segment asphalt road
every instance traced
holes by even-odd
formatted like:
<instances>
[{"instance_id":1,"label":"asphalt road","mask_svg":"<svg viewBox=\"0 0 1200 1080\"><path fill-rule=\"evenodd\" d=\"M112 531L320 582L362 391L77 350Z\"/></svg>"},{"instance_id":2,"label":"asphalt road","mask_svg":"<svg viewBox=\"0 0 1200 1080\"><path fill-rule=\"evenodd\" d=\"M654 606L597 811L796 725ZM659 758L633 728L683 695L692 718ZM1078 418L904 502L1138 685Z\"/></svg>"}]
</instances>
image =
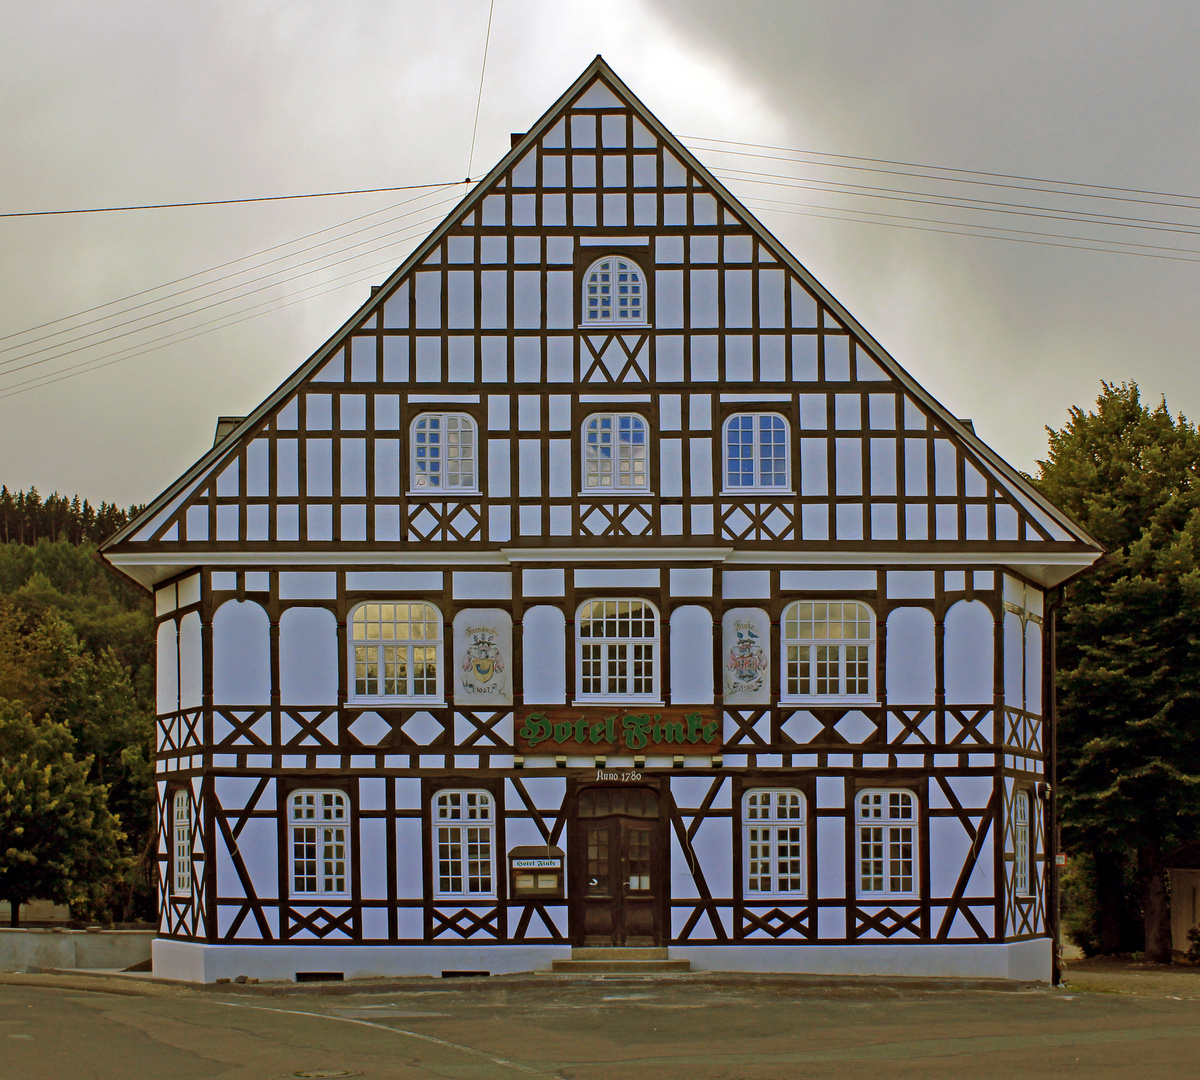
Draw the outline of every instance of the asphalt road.
<instances>
[{"instance_id":1,"label":"asphalt road","mask_svg":"<svg viewBox=\"0 0 1200 1080\"><path fill-rule=\"evenodd\" d=\"M992 991L876 983L840 987L782 979L499 978L464 984L422 980L403 987L353 995L226 993L95 979L8 975L0 983L0 1080L246 1080L295 1075L359 1075L376 1080L551 1078L578 1080L633 1076L669 1080L846 1080L1083 1077L1089 1080L1200 1077L1200 992L1192 996L1193 979L1144 986L1143 992L1035 989Z\"/></svg>"}]
</instances>

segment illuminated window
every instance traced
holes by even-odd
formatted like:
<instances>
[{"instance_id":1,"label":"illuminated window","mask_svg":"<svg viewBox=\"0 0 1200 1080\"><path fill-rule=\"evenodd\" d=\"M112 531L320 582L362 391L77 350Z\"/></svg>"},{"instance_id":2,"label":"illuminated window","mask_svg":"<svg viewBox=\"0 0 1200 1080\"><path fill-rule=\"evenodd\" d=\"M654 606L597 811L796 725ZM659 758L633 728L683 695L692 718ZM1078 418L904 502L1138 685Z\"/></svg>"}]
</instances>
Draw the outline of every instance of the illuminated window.
<instances>
[{"instance_id":1,"label":"illuminated window","mask_svg":"<svg viewBox=\"0 0 1200 1080\"><path fill-rule=\"evenodd\" d=\"M477 491L476 428L473 418L461 413L425 413L415 418L411 430L411 473L413 490L418 492L451 490Z\"/></svg>"},{"instance_id":2,"label":"illuminated window","mask_svg":"<svg viewBox=\"0 0 1200 1080\"><path fill-rule=\"evenodd\" d=\"M352 698L356 700L389 699L423 703L440 701L443 639L441 614L433 605L418 601L372 602L357 605L351 612L349 634Z\"/></svg>"},{"instance_id":3,"label":"illuminated window","mask_svg":"<svg viewBox=\"0 0 1200 1080\"><path fill-rule=\"evenodd\" d=\"M814 698L870 699L874 692L874 615L865 604L851 601L797 601L785 608L782 624L784 671L783 696L785 700L806 700Z\"/></svg>"},{"instance_id":4,"label":"illuminated window","mask_svg":"<svg viewBox=\"0 0 1200 1080\"><path fill-rule=\"evenodd\" d=\"M632 261L618 256L608 256L592 264L585 276L583 314L585 324L602 325L624 324L631 325L646 325L645 288L641 271Z\"/></svg>"},{"instance_id":5,"label":"illuminated window","mask_svg":"<svg viewBox=\"0 0 1200 1080\"><path fill-rule=\"evenodd\" d=\"M657 612L650 603L636 599L606 599L587 602L579 609L576 622L578 698L583 699L616 698L628 700L657 700L659 682L657 669L659 633Z\"/></svg>"},{"instance_id":6,"label":"illuminated window","mask_svg":"<svg viewBox=\"0 0 1200 1080\"><path fill-rule=\"evenodd\" d=\"M349 895L348 865L348 839L349 817L348 798L344 792L333 790L296 791L289 797L289 823L291 848L292 896Z\"/></svg>"},{"instance_id":7,"label":"illuminated window","mask_svg":"<svg viewBox=\"0 0 1200 1080\"><path fill-rule=\"evenodd\" d=\"M649 485L647 424L644 418L636 414L606 414L589 415L584 424L583 482L586 492L621 490L648 490Z\"/></svg>"},{"instance_id":8,"label":"illuminated window","mask_svg":"<svg viewBox=\"0 0 1200 1080\"><path fill-rule=\"evenodd\" d=\"M856 823L858 842L858 893L860 898L916 896L917 873L917 798L911 791L897 789L863 790L856 798Z\"/></svg>"},{"instance_id":9,"label":"illuminated window","mask_svg":"<svg viewBox=\"0 0 1200 1080\"><path fill-rule=\"evenodd\" d=\"M495 819L493 799L487 791L478 790L440 791L434 799L433 825L436 853L435 894L440 897L494 897L496 893L494 869L494 837Z\"/></svg>"},{"instance_id":10,"label":"illuminated window","mask_svg":"<svg viewBox=\"0 0 1200 1080\"><path fill-rule=\"evenodd\" d=\"M725 484L726 490L742 490L749 491L783 489L789 488L789 456L788 427L784 417L773 413L748 413L734 415L726 421L724 430Z\"/></svg>"},{"instance_id":11,"label":"illuminated window","mask_svg":"<svg viewBox=\"0 0 1200 1080\"><path fill-rule=\"evenodd\" d=\"M172 851L172 894L179 896L191 895L192 890L192 867L191 860L192 838L192 813L190 796L187 790L179 790L174 795L172 805L173 826L172 831L173 842Z\"/></svg>"},{"instance_id":12,"label":"illuminated window","mask_svg":"<svg viewBox=\"0 0 1200 1080\"><path fill-rule=\"evenodd\" d=\"M787 789L762 789L748 791L744 797L743 814L743 846L746 863L746 898L786 895L804 895L806 890L805 797L800 791Z\"/></svg>"}]
</instances>

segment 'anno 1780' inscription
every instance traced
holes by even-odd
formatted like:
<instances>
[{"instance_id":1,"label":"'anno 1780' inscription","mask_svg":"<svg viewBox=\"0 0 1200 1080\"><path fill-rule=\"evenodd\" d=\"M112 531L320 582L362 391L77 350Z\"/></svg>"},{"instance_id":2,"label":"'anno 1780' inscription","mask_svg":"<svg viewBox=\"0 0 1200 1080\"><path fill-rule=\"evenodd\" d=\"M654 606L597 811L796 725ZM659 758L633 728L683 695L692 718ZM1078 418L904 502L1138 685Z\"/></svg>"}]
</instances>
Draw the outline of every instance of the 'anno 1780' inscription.
<instances>
[{"instance_id":1,"label":"'anno 1780' inscription","mask_svg":"<svg viewBox=\"0 0 1200 1080\"><path fill-rule=\"evenodd\" d=\"M546 753L570 753L709 754L721 750L720 722L715 708L694 707L666 708L642 711L632 706L626 709L552 708L527 708L519 711L516 744L519 751Z\"/></svg>"}]
</instances>

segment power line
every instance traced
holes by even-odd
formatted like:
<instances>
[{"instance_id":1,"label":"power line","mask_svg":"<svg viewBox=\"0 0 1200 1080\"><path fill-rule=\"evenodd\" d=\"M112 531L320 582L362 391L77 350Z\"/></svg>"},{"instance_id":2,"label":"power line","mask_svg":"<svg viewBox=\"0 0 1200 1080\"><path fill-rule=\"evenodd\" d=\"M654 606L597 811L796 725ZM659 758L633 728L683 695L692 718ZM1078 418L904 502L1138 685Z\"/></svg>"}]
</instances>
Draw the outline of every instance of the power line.
<instances>
[{"instance_id":1,"label":"power line","mask_svg":"<svg viewBox=\"0 0 1200 1080\"><path fill-rule=\"evenodd\" d=\"M478 91L469 158L468 173L466 182L470 182L470 177L473 167L473 158L481 106L482 95L492 20L494 9L494 0L490 0L488 18Z\"/></svg>"}]
</instances>

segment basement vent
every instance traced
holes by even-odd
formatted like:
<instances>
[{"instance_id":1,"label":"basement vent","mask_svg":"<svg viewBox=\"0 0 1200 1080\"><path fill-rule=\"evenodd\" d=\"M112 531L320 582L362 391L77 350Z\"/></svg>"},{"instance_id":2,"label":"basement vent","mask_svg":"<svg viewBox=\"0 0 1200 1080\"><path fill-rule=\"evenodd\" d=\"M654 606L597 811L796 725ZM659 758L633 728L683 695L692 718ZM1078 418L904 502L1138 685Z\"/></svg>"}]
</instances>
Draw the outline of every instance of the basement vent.
<instances>
[{"instance_id":1,"label":"basement vent","mask_svg":"<svg viewBox=\"0 0 1200 1080\"><path fill-rule=\"evenodd\" d=\"M490 971L476 970L444 970L440 973L442 978L490 977Z\"/></svg>"},{"instance_id":2,"label":"basement vent","mask_svg":"<svg viewBox=\"0 0 1200 1080\"><path fill-rule=\"evenodd\" d=\"M295 972L295 981L299 983L304 982L340 982L344 981L344 972L330 972L308 971L308 972Z\"/></svg>"}]
</instances>

